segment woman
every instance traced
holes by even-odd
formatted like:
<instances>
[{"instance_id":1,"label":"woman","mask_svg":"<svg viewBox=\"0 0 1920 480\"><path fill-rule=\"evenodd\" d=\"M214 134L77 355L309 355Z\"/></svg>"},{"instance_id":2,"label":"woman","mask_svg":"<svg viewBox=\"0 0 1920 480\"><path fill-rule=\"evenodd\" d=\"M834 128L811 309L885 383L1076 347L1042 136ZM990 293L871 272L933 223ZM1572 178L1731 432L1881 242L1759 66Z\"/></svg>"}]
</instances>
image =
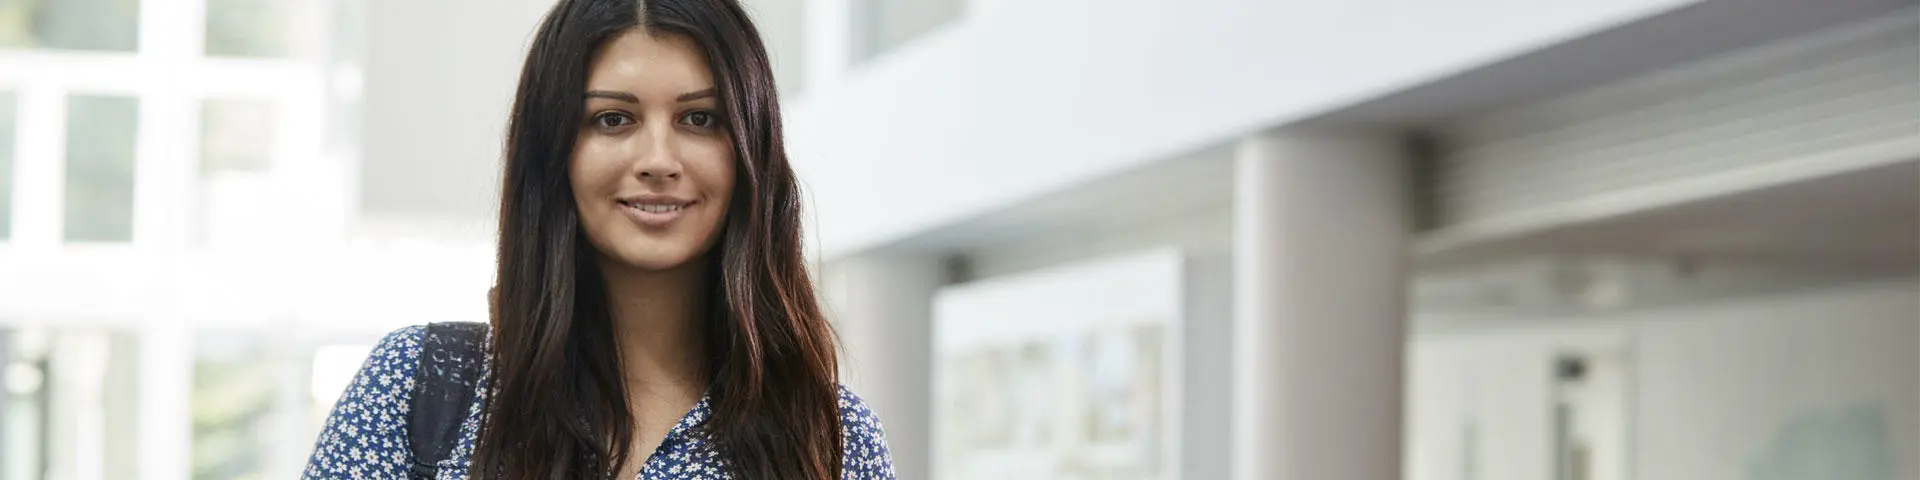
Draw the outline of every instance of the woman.
<instances>
[{"instance_id":1,"label":"woman","mask_svg":"<svg viewBox=\"0 0 1920 480\"><path fill-rule=\"evenodd\" d=\"M837 384L834 338L816 300L801 253L799 192L782 147L778 106L765 48L743 10L733 0L560 0L541 24L527 58L511 115L503 183L494 315L470 413L463 409L448 461L417 468L411 443L438 436L408 430L408 413L422 350L423 327L404 328L383 339L334 409L305 473L308 478L403 478L411 474L442 479L592 479L619 478L877 479L894 477L879 421L858 398Z\"/></svg>"}]
</instances>

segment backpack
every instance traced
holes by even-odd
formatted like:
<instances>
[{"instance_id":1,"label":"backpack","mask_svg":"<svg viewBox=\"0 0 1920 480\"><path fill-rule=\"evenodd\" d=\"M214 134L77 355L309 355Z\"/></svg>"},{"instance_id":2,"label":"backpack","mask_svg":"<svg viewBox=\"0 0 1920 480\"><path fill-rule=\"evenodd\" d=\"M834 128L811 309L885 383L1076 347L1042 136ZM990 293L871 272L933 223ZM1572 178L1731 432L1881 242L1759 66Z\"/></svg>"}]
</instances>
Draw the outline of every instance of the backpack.
<instances>
[{"instance_id":1,"label":"backpack","mask_svg":"<svg viewBox=\"0 0 1920 480\"><path fill-rule=\"evenodd\" d=\"M409 466L409 480L432 480L437 472L439 462L448 459L455 444L459 441L460 429L475 398L482 360L485 353L487 324L478 322L439 322L429 324L423 337L420 356L408 414L409 447L415 462Z\"/></svg>"}]
</instances>

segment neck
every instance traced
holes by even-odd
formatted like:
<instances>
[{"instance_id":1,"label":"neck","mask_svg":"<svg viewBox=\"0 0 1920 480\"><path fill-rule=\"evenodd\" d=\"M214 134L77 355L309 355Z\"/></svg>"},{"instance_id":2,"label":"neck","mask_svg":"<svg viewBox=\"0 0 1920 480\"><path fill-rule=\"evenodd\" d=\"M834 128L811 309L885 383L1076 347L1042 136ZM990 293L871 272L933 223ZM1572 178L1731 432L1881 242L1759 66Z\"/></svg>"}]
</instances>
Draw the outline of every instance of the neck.
<instances>
[{"instance_id":1,"label":"neck","mask_svg":"<svg viewBox=\"0 0 1920 480\"><path fill-rule=\"evenodd\" d=\"M599 262L606 285L608 312L616 334L626 383L631 394L642 396L698 396L706 387L704 368L705 341L703 327L709 313L709 276L704 260L696 259L673 269L664 271L643 271L612 261Z\"/></svg>"}]
</instances>

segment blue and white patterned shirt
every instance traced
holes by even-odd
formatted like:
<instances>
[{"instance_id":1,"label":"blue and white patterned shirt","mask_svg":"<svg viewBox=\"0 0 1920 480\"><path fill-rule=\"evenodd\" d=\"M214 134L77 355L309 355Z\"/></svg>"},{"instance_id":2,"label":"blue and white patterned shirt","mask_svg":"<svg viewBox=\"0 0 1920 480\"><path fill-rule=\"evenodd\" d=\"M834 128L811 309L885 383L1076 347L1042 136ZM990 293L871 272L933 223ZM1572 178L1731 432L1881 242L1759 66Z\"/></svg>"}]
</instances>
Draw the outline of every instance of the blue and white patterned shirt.
<instances>
[{"instance_id":1,"label":"blue and white patterned shirt","mask_svg":"<svg viewBox=\"0 0 1920 480\"><path fill-rule=\"evenodd\" d=\"M404 479L413 458L408 446L407 415L425 327L415 326L390 333L374 348L360 371L332 410L302 477L306 479ZM704 398L669 432L645 463L637 478L648 480L681 479L729 479L722 460L707 439L694 428L709 416L708 399ZM895 478L879 418L852 392L841 386L838 397L843 441L843 480L890 480ZM470 407L458 442L447 460L438 465L437 480L466 480L483 399L479 397Z\"/></svg>"}]
</instances>

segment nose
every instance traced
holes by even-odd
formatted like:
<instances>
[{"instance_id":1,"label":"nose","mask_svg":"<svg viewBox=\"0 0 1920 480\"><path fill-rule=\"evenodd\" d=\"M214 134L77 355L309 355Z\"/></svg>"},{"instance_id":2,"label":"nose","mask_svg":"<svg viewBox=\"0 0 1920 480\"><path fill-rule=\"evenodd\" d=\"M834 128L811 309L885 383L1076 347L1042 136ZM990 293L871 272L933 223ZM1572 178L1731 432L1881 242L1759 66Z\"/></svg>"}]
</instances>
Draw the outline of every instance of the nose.
<instances>
[{"instance_id":1,"label":"nose","mask_svg":"<svg viewBox=\"0 0 1920 480\"><path fill-rule=\"evenodd\" d=\"M675 139L671 131L655 131L636 137L646 137L645 141L646 145L642 146L634 168L635 174L641 181L665 181L678 180L682 173L682 167L675 144Z\"/></svg>"},{"instance_id":2,"label":"nose","mask_svg":"<svg viewBox=\"0 0 1920 480\"><path fill-rule=\"evenodd\" d=\"M676 163L672 162L655 161L653 162L643 162L643 166L639 170L639 177L643 180L655 179L666 180L677 180L680 176L680 171Z\"/></svg>"}]
</instances>

